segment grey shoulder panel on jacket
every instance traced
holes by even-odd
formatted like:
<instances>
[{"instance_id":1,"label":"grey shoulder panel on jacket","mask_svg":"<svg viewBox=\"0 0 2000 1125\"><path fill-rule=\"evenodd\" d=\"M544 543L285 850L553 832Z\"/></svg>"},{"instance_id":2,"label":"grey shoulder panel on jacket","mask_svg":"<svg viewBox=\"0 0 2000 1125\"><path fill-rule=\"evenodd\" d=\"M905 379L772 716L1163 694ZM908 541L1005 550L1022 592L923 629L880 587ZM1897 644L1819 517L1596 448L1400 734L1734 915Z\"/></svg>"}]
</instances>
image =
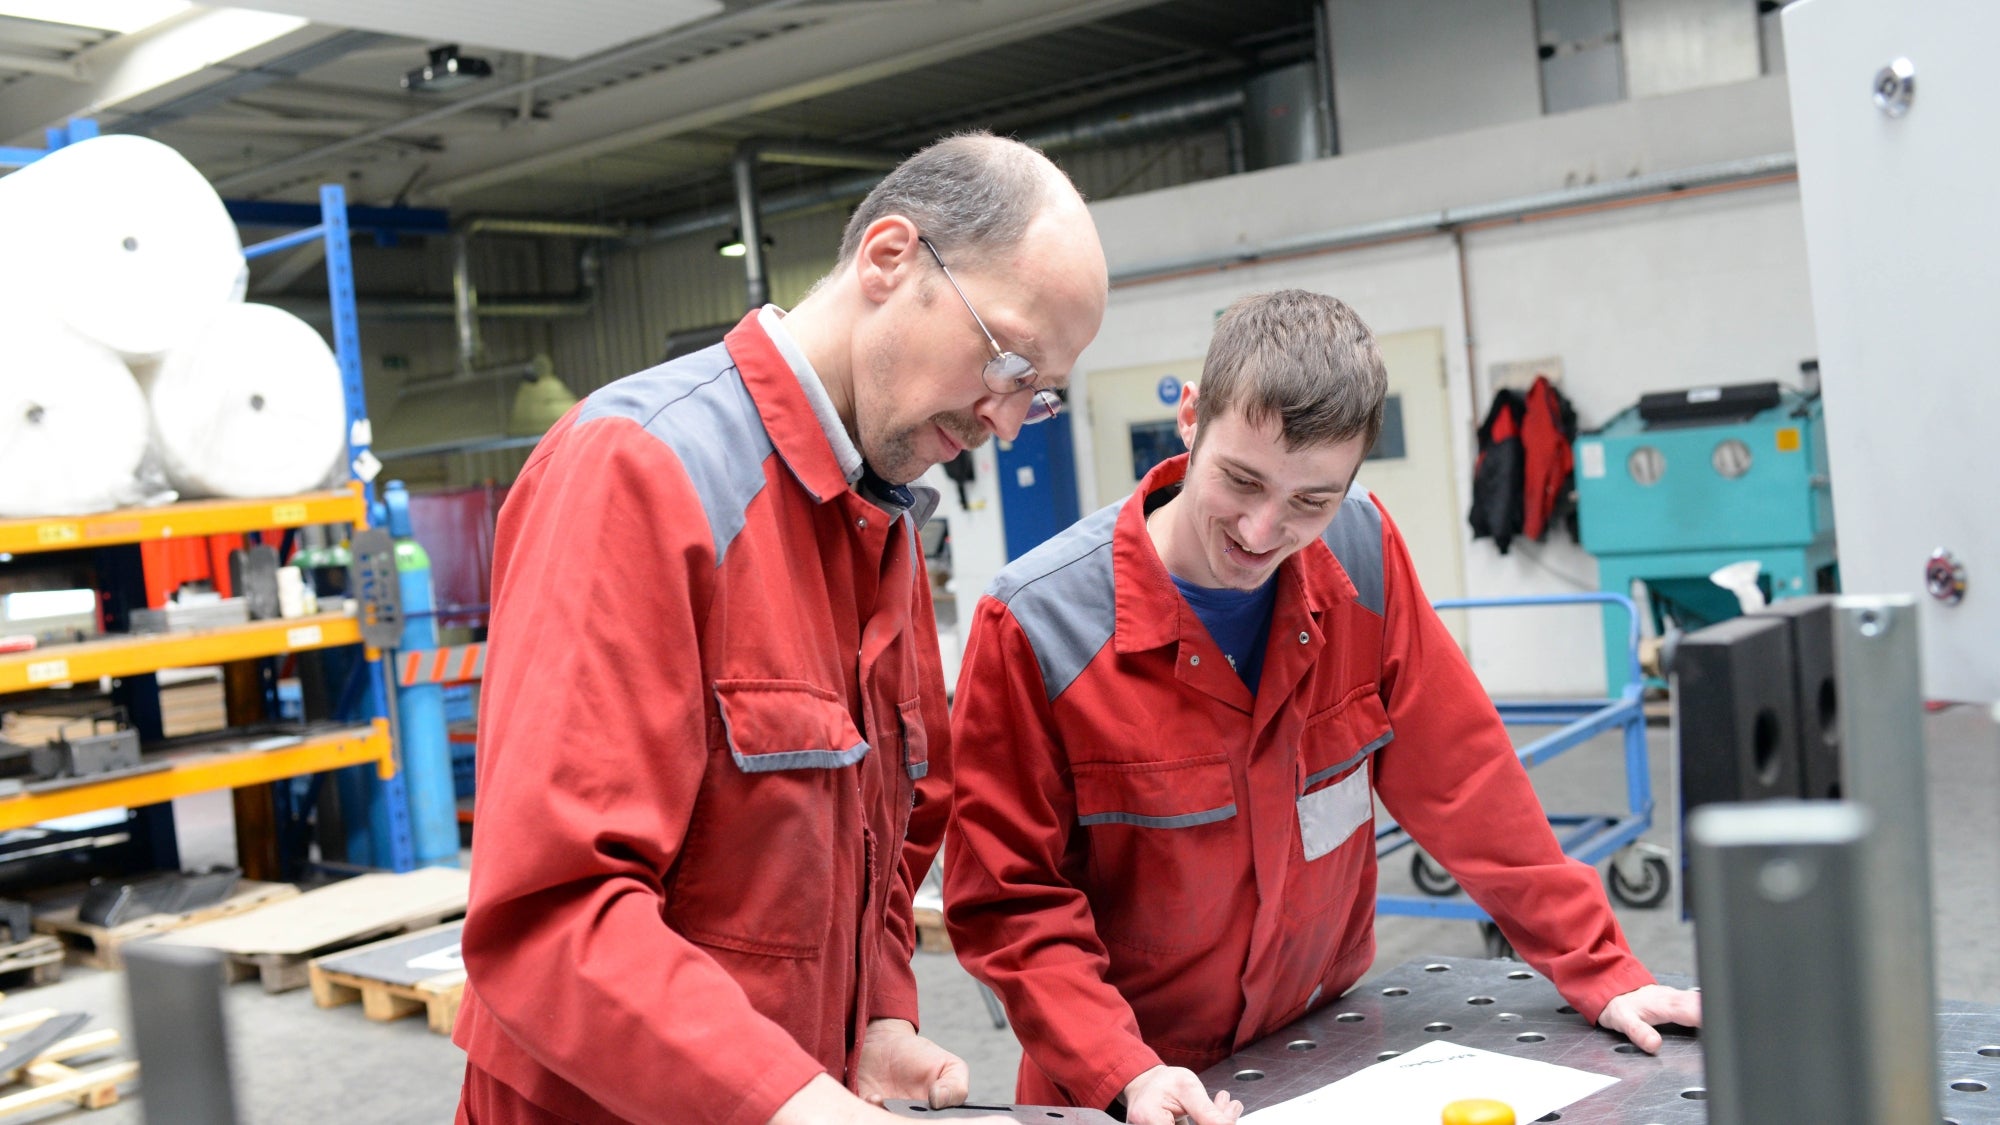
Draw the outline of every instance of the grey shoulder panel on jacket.
<instances>
[{"instance_id":1,"label":"grey shoulder panel on jacket","mask_svg":"<svg viewBox=\"0 0 2000 1125\"><path fill-rule=\"evenodd\" d=\"M671 449L696 490L712 535L717 566L744 525L749 504L765 485L764 464L774 447L736 365L723 344L716 345L618 380L591 393L578 417L577 426L605 417L631 420Z\"/></svg>"},{"instance_id":2,"label":"grey shoulder panel on jacket","mask_svg":"<svg viewBox=\"0 0 2000 1125\"><path fill-rule=\"evenodd\" d=\"M1050 702L1056 699L1112 637L1115 621L1115 598L1112 543L1117 517L1123 505L1122 500L1083 519L1002 569L986 593L1007 606L1034 649Z\"/></svg>"},{"instance_id":3,"label":"grey shoulder panel on jacket","mask_svg":"<svg viewBox=\"0 0 2000 1125\"><path fill-rule=\"evenodd\" d=\"M1366 488L1356 482L1350 488L1341 506L1322 538L1338 560L1356 589L1359 603L1380 617L1385 611L1383 540L1382 515Z\"/></svg>"}]
</instances>

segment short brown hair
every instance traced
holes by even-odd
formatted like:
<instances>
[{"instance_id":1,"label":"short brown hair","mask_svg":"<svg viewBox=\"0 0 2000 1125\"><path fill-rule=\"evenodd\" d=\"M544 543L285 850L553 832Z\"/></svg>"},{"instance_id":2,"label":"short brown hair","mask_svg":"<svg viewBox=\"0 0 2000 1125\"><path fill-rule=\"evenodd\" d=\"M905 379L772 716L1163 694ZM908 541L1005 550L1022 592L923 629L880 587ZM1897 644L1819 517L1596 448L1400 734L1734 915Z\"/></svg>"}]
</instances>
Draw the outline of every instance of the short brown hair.
<instances>
[{"instance_id":1,"label":"short brown hair","mask_svg":"<svg viewBox=\"0 0 2000 1125\"><path fill-rule=\"evenodd\" d=\"M1239 407L1249 422L1259 424L1276 417L1287 449L1342 442L1360 436L1371 449L1381 431L1388 380L1380 351L1368 328L1348 305L1329 296L1297 288L1246 296L1232 303L1217 323L1203 367L1196 404L1197 444L1201 428Z\"/></svg>"}]
</instances>

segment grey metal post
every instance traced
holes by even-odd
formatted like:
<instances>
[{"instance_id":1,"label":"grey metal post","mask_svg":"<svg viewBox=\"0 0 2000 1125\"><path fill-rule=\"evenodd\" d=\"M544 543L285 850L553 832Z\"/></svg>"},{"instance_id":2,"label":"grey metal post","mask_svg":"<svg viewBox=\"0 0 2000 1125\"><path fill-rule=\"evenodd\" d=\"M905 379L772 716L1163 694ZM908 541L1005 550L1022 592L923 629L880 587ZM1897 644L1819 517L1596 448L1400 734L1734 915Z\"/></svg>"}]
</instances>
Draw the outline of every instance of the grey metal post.
<instances>
[{"instance_id":1,"label":"grey metal post","mask_svg":"<svg viewBox=\"0 0 2000 1125\"><path fill-rule=\"evenodd\" d=\"M139 942L128 945L124 952L131 1023L141 1066L143 1107L148 1125L184 1125L191 1122L231 1125L239 1120L233 1093L223 1001L226 980L221 953L211 949Z\"/></svg>"},{"instance_id":2,"label":"grey metal post","mask_svg":"<svg viewBox=\"0 0 2000 1125\"><path fill-rule=\"evenodd\" d=\"M746 144L739 147L732 164L732 173L737 201L739 230L745 250L744 261L747 304L748 309L760 308L769 301L769 289L761 228L762 214L754 175L759 157L755 144Z\"/></svg>"}]
</instances>

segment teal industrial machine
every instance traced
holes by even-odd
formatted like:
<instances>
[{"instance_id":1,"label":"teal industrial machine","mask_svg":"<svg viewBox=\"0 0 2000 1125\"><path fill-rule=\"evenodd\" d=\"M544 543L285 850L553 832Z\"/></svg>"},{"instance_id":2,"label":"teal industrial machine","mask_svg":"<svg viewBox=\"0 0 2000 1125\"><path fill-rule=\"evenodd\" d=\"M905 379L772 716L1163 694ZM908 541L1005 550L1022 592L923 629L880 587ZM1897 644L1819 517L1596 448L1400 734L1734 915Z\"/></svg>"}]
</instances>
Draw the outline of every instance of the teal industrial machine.
<instances>
[{"instance_id":1,"label":"teal industrial machine","mask_svg":"<svg viewBox=\"0 0 2000 1125\"><path fill-rule=\"evenodd\" d=\"M1643 582L1656 631L1663 631L1668 617L1682 629L1698 628L1739 614L1739 598L1709 578L1726 565L1756 561L1757 583L1766 601L1837 590L1833 513L1819 397L1781 390L1775 382L1650 394L1601 429L1579 437L1574 445L1581 542L1598 561L1601 590L1631 596L1634 581ZM1605 615L1604 650L1609 690L1615 695L1627 679L1629 626L1621 616Z\"/></svg>"}]
</instances>

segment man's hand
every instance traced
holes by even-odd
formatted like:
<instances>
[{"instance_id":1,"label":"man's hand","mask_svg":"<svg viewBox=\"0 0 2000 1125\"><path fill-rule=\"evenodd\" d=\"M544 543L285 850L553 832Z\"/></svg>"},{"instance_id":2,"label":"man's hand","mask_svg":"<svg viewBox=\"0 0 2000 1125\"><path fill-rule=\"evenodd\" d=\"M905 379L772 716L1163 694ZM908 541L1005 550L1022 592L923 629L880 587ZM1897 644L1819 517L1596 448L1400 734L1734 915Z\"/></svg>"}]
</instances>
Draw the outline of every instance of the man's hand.
<instances>
[{"instance_id":1,"label":"man's hand","mask_svg":"<svg viewBox=\"0 0 2000 1125\"><path fill-rule=\"evenodd\" d=\"M880 1106L886 1098L925 1101L934 1110L963 1104L969 1092L969 1070L965 1062L931 1041L916 1034L913 1024L901 1019L878 1019L868 1023L856 1076L856 1091L869 1103Z\"/></svg>"},{"instance_id":2,"label":"man's hand","mask_svg":"<svg viewBox=\"0 0 2000 1125\"><path fill-rule=\"evenodd\" d=\"M906 1120L893 1115L881 1107L858 1098L830 1076L823 1073L816 1076L781 1106L767 1125L908 1125ZM966 1120L973 1125L1010 1125L1010 1118L994 1116Z\"/></svg>"},{"instance_id":3,"label":"man's hand","mask_svg":"<svg viewBox=\"0 0 2000 1125\"><path fill-rule=\"evenodd\" d=\"M1123 1094L1128 1125L1175 1125L1176 1119L1185 1117L1195 1125L1232 1125L1242 1113L1243 1104L1230 1098L1227 1091L1219 1091L1211 1101L1197 1075L1188 1069L1161 1065L1142 1072L1128 1083Z\"/></svg>"},{"instance_id":4,"label":"man's hand","mask_svg":"<svg viewBox=\"0 0 2000 1125\"><path fill-rule=\"evenodd\" d=\"M1701 1002L1699 993L1652 984L1614 998L1603 1009L1597 1021L1599 1026L1625 1034L1633 1043L1648 1053L1657 1054L1663 1038L1655 1029L1655 1025L1668 1023L1691 1027L1701 1026Z\"/></svg>"}]
</instances>

